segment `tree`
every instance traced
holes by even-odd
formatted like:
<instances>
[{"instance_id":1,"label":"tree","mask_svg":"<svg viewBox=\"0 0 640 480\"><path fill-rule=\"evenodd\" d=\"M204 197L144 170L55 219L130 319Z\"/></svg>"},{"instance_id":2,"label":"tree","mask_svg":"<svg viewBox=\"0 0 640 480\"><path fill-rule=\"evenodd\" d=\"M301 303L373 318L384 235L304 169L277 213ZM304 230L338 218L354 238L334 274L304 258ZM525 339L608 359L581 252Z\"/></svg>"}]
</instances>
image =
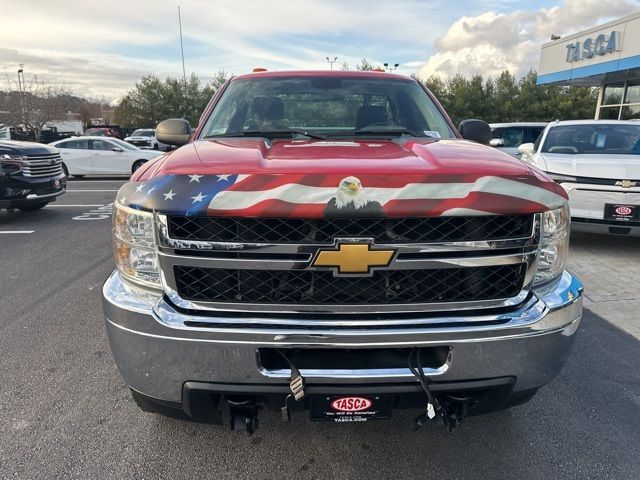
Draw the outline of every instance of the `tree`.
<instances>
[{"instance_id":1,"label":"tree","mask_svg":"<svg viewBox=\"0 0 640 480\"><path fill-rule=\"evenodd\" d=\"M537 85L537 74L532 70L519 80L505 69L496 79L486 78L476 75L469 79L457 75L446 80L434 75L421 80L441 102L455 123L467 118L479 118L489 122L550 121L557 119L578 119L593 118L597 99L597 89L586 87L575 87L548 85Z\"/></svg>"},{"instance_id":2,"label":"tree","mask_svg":"<svg viewBox=\"0 0 640 480\"><path fill-rule=\"evenodd\" d=\"M144 128L153 128L162 120L169 118L185 118L193 125L197 124L200 115L213 95L231 76L220 70L208 83L203 84L197 75L193 74L185 80L181 78L169 77L163 80L153 75L144 76L133 89L128 92L116 108L116 120L121 126Z\"/></svg>"},{"instance_id":3,"label":"tree","mask_svg":"<svg viewBox=\"0 0 640 480\"><path fill-rule=\"evenodd\" d=\"M20 92L17 84L7 80L7 91L9 92L6 96L5 107L9 115L11 123L24 126L28 130L33 131L36 143L40 141L42 131L47 122L59 119L72 108L72 96L67 88L59 85L38 80L34 75L33 79L24 81Z\"/></svg>"}]
</instances>

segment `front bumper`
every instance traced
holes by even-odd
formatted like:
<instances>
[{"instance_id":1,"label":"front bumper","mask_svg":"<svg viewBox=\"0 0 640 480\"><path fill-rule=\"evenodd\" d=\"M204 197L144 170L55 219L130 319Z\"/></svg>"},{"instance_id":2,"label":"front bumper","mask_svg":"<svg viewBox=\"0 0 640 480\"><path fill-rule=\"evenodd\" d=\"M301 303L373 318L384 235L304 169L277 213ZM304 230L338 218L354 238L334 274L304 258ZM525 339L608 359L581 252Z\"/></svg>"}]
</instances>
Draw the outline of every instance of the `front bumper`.
<instances>
[{"instance_id":1,"label":"front bumper","mask_svg":"<svg viewBox=\"0 0 640 480\"><path fill-rule=\"evenodd\" d=\"M640 208L640 187L629 188L605 186L586 184L564 183L562 185L568 193L572 222L572 230L581 232L624 235L640 236L640 220L631 222L604 219L605 204L613 204L636 205Z\"/></svg>"},{"instance_id":2,"label":"front bumper","mask_svg":"<svg viewBox=\"0 0 640 480\"><path fill-rule=\"evenodd\" d=\"M261 366L257 353L259 348L336 349L388 349L443 346L450 349L445 364L424 371L436 383L475 382L493 378L512 378L513 393L531 391L549 382L559 373L570 351L582 314L582 286L578 279L567 272L551 284L539 289L521 306L510 312L471 318L462 326L446 326L458 312L443 313L440 326L402 327L367 329L304 329L277 327L198 327L186 326L200 317L179 312L159 297L128 286L115 271L103 286L103 306L108 337L116 363L126 383L137 392L160 401L181 404L186 384L195 382L220 385L221 391L232 385L239 391L260 391L270 388L287 391L289 370L268 370ZM322 388L323 392L375 385L408 385L415 390L417 383L407 367L351 370L301 369L308 386Z\"/></svg>"},{"instance_id":3,"label":"front bumper","mask_svg":"<svg viewBox=\"0 0 640 480\"><path fill-rule=\"evenodd\" d=\"M20 208L26 206L55 201L57 197L65 193L67 180L65 174L61 174L54 177L43 178L13 177L3 177L0 181L0 208Z\"/></svg>"}]
</instances>

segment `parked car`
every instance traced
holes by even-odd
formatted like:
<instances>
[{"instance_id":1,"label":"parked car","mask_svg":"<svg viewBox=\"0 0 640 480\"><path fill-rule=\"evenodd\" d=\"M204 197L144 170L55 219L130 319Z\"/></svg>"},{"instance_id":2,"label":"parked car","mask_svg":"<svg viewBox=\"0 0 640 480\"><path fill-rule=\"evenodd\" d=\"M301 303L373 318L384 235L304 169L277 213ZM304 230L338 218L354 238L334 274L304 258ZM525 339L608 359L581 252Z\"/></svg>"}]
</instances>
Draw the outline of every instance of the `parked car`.
<instances>
[{"instance_id":1,"label":"parked car","mask_svg":"<svg viewBox=\"0 0 640 480\"><path fill-rule=\"evenodd\" d=\"M519 157L518 147L522 144L535 142L544 129L547 124L546 122L516 122L512 123L494 123L490 124L492 133L490 145L499 149L515 157Z\"/></svg>"},{"instance_id":2,"label":"parked car","mask_svg":"<svg viewBox=\"0 0 640 480\"><path fill-rule=\"evenodd\" d=\"M119 139L108 137L92 137L84 136L53 142L51 145L59 149L63 162L62 166L66 175L81 177L85 175L130 175L146 162L158 156L158 152L140 149Z\"/></svg>"},{"instance_id":3,"label":"parked car","mask_svg":"<svg viewBox=\"0 0 640 480\"><path fill-rule=\"evenodd\" d=\"M84 136L101 136L112 137L122 139L125 137L124 130L120 126L114 125L103 125L89 128L84 132Z\"/></svg>"},{"instance_id":4,"label":"parked car","mask_svg":"<svg viewBox=\"0 0 640 480\"><path fill-rule=\"evenodd\" d=\"M66 191L66 177L63 172L59 151L47 145L36 143L5 140L0 140L0 208L16 208L22 210L29 211L41 209Z\"/></svg>"},{"instance_id":5,"label":"parked car","mask_svg":"<svg viewBox=\"0 0 640 480\"><path fill-rule=\"evenodd\" d=\"M572 228L577 231L629 235L640 235L640 123L633 121L601 120L581 120L577 121L557 121L549 124L537 142L524 144L519 147L523 159L546 172L568 192L571 212Z\"/></svg>"},{"instance_id":6,"label":"parked car","mask_svg":"<svg viewBox=\"0 0 640 480\"><path fill-rule=\"evenodd\" d=\"M123 140L142 149L167 150L169 146L158 141L156 137L155 129L137 129L129 136Z\"/></svg>"},{"instance_id":7,"label":"parked car","mask_svg":"<svg viewBox=\"0 0 640 480\"><path fill-rule=\"evenodd\" d=\"M253 433L262 405L278 411L286 422L289 409L308 410L313 420L341 423L389 418L394 408L421 408L416 427L432 420L452 430L465 417L524 403L560 372L578 330L582 309L582 285L565 267L568 250L568 211L566 190L528 164L489 147L490 125L478 120L466 120L456 129L434 98L417 80L383 72L277 72L241 75L230 79L215 102L209 104L196 131L183 119L168 119L156 126L157 139L180 147L137 171L120 189L114 203L115 271L103 286L103 307L110 346L116 362L135 399L144 411L177 411L197 421L220 423L228 411L232 428Z\"/></svg>"}]
</instances>

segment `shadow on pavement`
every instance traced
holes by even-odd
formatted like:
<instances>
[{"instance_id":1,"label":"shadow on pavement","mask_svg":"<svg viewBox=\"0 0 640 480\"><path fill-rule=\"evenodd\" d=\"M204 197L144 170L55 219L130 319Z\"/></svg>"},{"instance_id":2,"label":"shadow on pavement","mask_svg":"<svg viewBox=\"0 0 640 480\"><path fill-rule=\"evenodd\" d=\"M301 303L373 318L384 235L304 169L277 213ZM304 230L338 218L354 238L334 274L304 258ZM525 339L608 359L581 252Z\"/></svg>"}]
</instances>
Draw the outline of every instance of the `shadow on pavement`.
<instances>
[{"instance_id":1,"label":"shadow on pavement","mask_svg":"<svg viewBox=\"0 0 640 480\"><path fill-rule=\"evenodd\" d=\"M157 443L155 447L163 451L163 466L178 463L185 472L207 472L215 476L239 478L422 478L455 479L466 478L623 479L640 478L640 345L637 340L585 310L581 329L572 353L561 375L545 388L529 403L511 410L468 419L459 430L450 434L431 425L416 432L410 432L411 421L416 412L400 412L392 421L353 425L339 425L309 422L305 415L297 415L289 425L281 423L275 414L261 415L261 430L252 437L230 432L224 428L187 423L159 417L153 422L150 433Z\"/></svg>"}]
</instances>

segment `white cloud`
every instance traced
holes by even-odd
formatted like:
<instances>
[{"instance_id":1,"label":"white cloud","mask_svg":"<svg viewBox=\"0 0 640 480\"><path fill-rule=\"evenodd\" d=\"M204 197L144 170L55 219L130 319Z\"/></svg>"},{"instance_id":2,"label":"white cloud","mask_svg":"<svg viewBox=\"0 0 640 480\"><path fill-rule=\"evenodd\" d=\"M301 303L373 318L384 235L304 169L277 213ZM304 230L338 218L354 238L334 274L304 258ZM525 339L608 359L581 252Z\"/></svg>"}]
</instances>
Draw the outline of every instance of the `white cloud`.
<instances>
[{"instance_id":1,"label":"white cloud","mask_svg":"<svg viewBox=\"0 0 640 480\"><path fill-rule=\"evenodd\" d=\"M341 0L245 0L181 0L187 70L208 78L221 68L230 73L245 73L255 66L264 66L270 69L327 69L326 55L338 55L338 65L345 61L355 65L364 57L375 63L416 60L443 31L449 21L437 6L445 0L426 3L419 0L399 0L392 5L385 1L355 0L347 3ZM144 74L153 73L161 76L181 74L176 3L153 0L126 1L66 0L62 3L43 0L6 2L2 7L2 27L0 31L0 76L15 75L18 63L25 63L25 74L51 78L83 95L119 97ZM189 41L198 46L197 50L189 48ZM413 66L406 73L412 73L419 65ZM166 47L164 52L156 52L162 46ZM151 49L154 55L145 56Z\"/></svg>"},{"instance_id":2,"label":"white cloud","mask_svg":"<svg viewBox=\"0 0 640 480\"><path fill-rule=\"evenodd\" d=\"M496 76L506 68L519 76L531 69L537 69L541 44L549 40L551 34L566 35L598 24L609 19L624 16L638 10L639 2L628 0L567 0L560 5L550 8L542 8L536 11L518 10L508 13L487 12L476 16L465 16L454 22L444 34L434 42L434 52L419 71L421 77L437 74L447 77L459 73L465 76L476 74Z\"/></svg>"}]
</instances>

